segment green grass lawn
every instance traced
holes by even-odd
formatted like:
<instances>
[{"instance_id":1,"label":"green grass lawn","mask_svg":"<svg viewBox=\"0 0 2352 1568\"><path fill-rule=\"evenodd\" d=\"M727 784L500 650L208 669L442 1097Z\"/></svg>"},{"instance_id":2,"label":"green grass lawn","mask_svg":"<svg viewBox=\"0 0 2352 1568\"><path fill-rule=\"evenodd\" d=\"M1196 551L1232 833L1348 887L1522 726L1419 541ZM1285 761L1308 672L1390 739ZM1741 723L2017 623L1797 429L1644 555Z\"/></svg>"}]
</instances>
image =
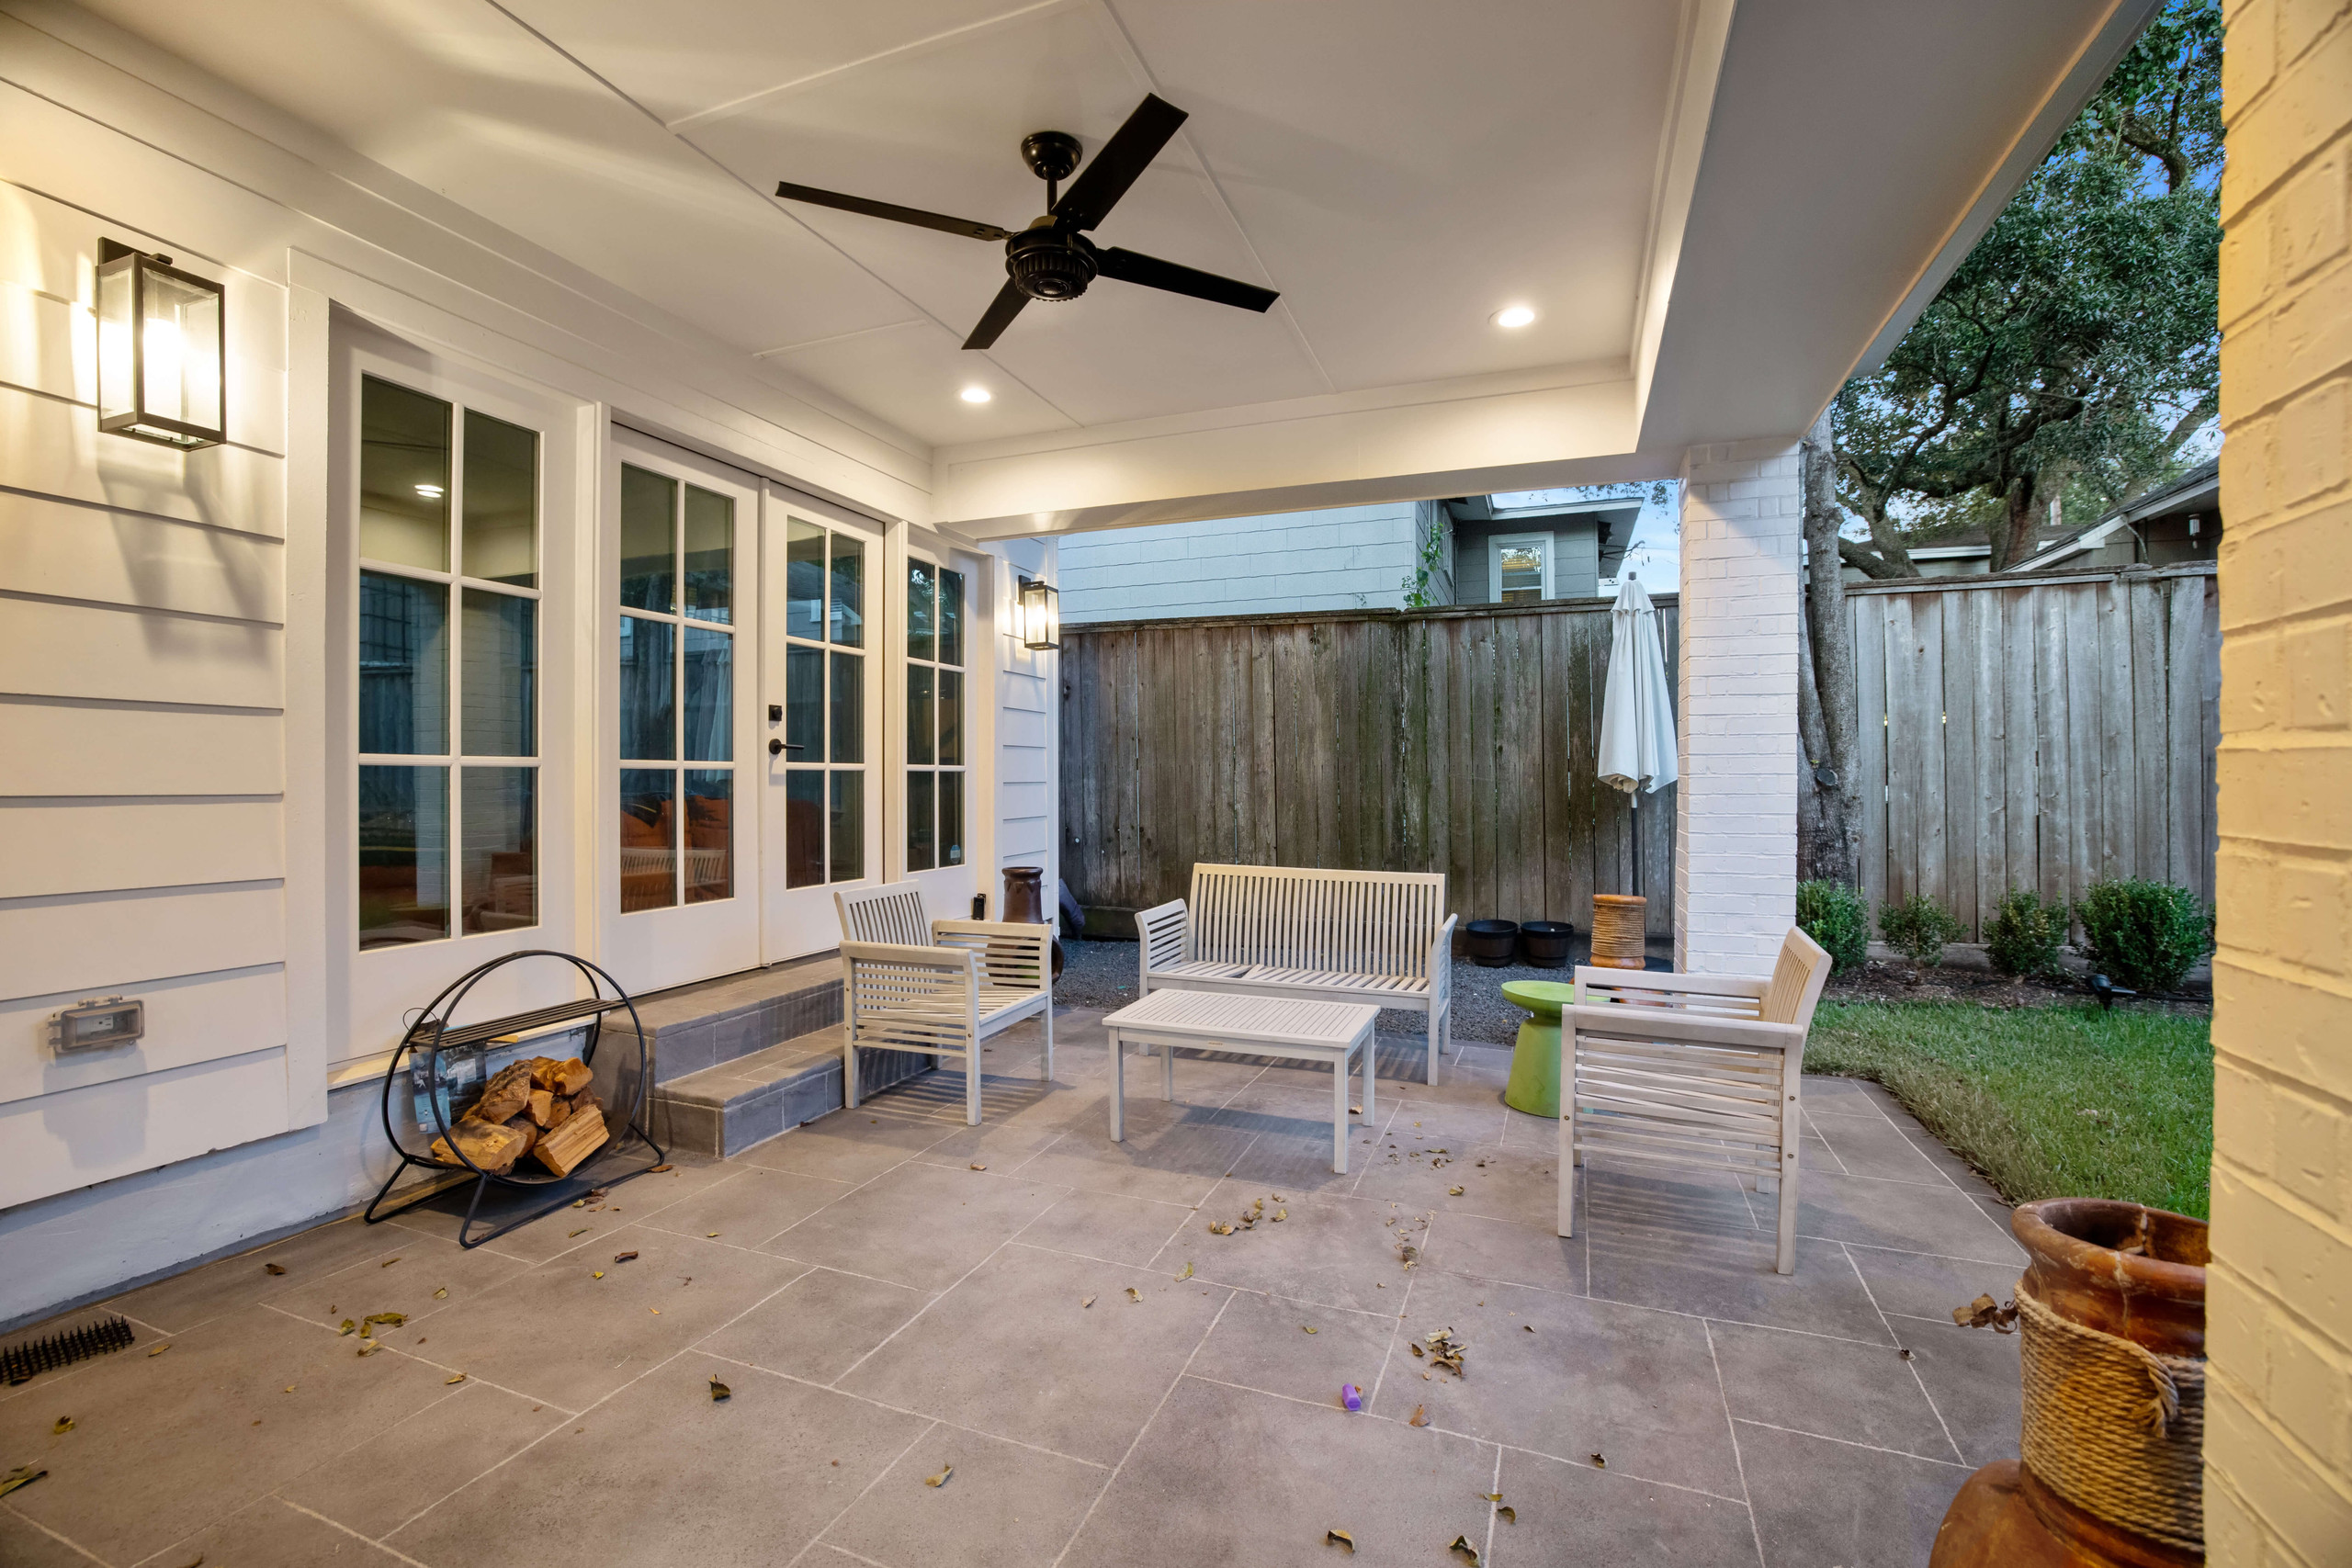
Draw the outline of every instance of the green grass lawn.
<instances>
[{"instance_id":1,"label":"green grass lawn","mask_svg":"<svg viewBox=\"0 0 2352 1568\"><path fill-rule=\"evenodd\" d=\"M2010 1202L2068 1195L2129 1200L2200 1218L2208 1217L2214 1073L2207 1019L2120 1006L2107 1015L2091 1003L1996 1010L1963 1002L1825 1002L1816 1012L1804 1063L1806 1070L1873 1079L1892 1090L1928 1130L1980 1169Z\"/></svg>"}]
</instances>

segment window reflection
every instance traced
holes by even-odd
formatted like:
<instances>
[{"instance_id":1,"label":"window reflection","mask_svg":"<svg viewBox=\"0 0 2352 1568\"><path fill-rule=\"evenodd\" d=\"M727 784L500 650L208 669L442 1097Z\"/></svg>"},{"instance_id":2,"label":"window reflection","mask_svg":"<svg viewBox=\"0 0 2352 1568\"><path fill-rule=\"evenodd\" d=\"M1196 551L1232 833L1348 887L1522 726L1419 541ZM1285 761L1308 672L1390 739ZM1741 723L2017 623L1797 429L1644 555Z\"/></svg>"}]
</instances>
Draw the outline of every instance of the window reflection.
<instances>
[{"instance_id":1,"label":"window reflection","mask_svg":"<svg viewBox=\"0 0 2352 1568\"><path fill-rule=\"evenodd\" d=\"M938 775L928 772L910 772L906 775L907 823L907 864L910 871L933 869L936 864L936 844L934 822L934 781Z\"/></svg>"},{"instance_id":2,"label":"window reflection","mask_svg":"<svg viewBox=\"0 0 2352 1568\"><path fill-rule=\"evenodd\" d=\"M368 765L358 768L358 942L362 950L443 939L449 935L447 768Z\"/></svg>"},{"instance_id":3,"label":"window reflection","mask_svg":"<svg viewBox=\"0 0 2352 1568\"><path fill-rule=\"evenodd\" d=\"M625 464L622 468L620 605L668 615L674 612L674 524L676 482L669 478Z\"/></svg>"},{"instance_id":4,"label":"window reflection","mask_svg":"<svg viewBox=\"0 0 2352 1568\"><path fill-rule=\"evenodd\" d=\"M633 912L675 905L677 837L674 799L677 774L673 769L623 769L619 774L621 911Z\"/></svg>"},{"instance_id":5,"label":"window reflection","mask_svg":"<svg viewBox=\"0 0 2352 1568\"><path fill-rule=\"evenodd\" d=\"M669 759L675 756L674 716L675 708L673 653L676 626L671 623L624 615L620 619L619 663L620 755L629 759Z\"/></svg>"},{"instance_id":6,"label":"window reflection","mask_svg":"<svg viewBox=\"0 0 2352 1568\"><path fill-rule=\"evenodd\" d=\"M830 878L836 883L864 878L864 773L837 771L831 773Z\"/></svg>"},{"instance_id":7,"label":"window reflection","mask_svg":"<svg viewBox=\"0 0 2352 1568\"><path fill-rule=\"evenodd\" d=\"M865 662L862 655L835 652L831 655L831 761L855 763L863 762L864 675Z\"/></svg>"},{"instance_id":8,"label":"window reflection","mask_svg":"<svg viewBox=\"0 0 2352 1568\"><path fill-rule=\"evenodd\" d=\"M786 775L786 884L789 888L814 886L825 881L825 844L824 790L827 774L821 770L797 770Z\"/></svg>"},{"instance_id":9,"label":"window reflection","mask_svg":"<svg viewBox=\"0 0 2352 1568\"><path fill-rule=\"evenodd\" d=\"M846 533L834 533L831 538L831 641L838 645L861 649L865 644L863 615L863 587L865 553L864 540Z\"/></svg>"},{"instance_id":10,"label":"window reflection","mask_svg":"<svg viewBox=\"0 0 2352 1568\"><path fill-rule=\"evenodd\" d=\"M686 770L684 775L685 835L684 900L687 904L729 898L732 895L731 800L733 773L726 770Z\"/></svg>"},{"instance_id":11,"label":"window reflection","mask_svg":"<svg viewBox=\"0 0 2352 1568\"><path fill-rule=\"evenodd\" d=\"M448 502L451 404L375 377L363 377L361 385L358 549L364 558L439 571L448 570Z\"/></svg>"},{"instance_id":12,"label":"window reflection","mask_svg":"<svg viewBox=\"0 0 2352 1568\"><path fill-rule=\"evenodd\" d=\"M936 655L935 608L935 569L928 562L917 559L910 562L908 590L908 658L931 661Z\"/></svg>"},{"instance_id":13,"label":"window reflection","mask_svg":"<svg viewBox=\"0 0 2352 1568\"><path fill-rule=\"evenodd\" d=\"M826 586L825 529L793 517L786 524L786 632L790 637L820 641L825 639Z\"/></svg>"},{"instance_id":14,"label":"window reflection","mask_svg":"<svg viewBox=\"0 0 2352 1568\"><path fill-rule=\"evenodd\" d=\"M524 588L537 587L536 549L537 434L470 410L466 412L462 528L463 571L467 576Z\"/></svg>"},{"instance_id":15,"label":"window reflection","mask_svg":"<svg viewBox=\"0 0 2352 1568\"><path fill-rule=\"evenodd\" d=\"M963 645L963 626L964 577L960 572L941 568L938 574L938 663L961 666L964 662Z\"/></svg>"},{"instance_id":16,"label":"window reflection","mask_svg":"<svg viewBox=\"0 0 2352 1568\"><path fill-rule=\"evenodd\" d=\"M463 931L468 934L526 928L537 923L536 848L537 769L468 767L462 771L462 868Z\"/></svg>"},{"instance_id":17,"label":"window reflection","mask_svg":"<svg viewBox=\"0 0 2352 1568\"><path fill-rule=\"evenodd\" d=\"M731 660L734 639L732 634L690 625L684 628L684 757L694 761L731 761L732 729Z\"/></svg>"},{"instance_id":18,"label":"window reflection","mask_svg":"<svg viewBox=\"0 0 2352 1568\"><path fill-rule=\"evenodd\" d=\"M462 750L475 756L520 757L536 754L536 601L469 587L463 591L463 665L460 684Z\"/></svg>"},{"instance_id":19,"label":"window reflection","mask_svg":"<svg viewBox=\"0 0 2352 1568\"><path fill-rule=\"evenodd\" d=\"M733 503L729 498L687 484L684 497L683 540L686 613L691 617L719 623L731 622L731 551L733 533Z\"/></svg>"},{"instance_id":20,"label":"window reflection","mask_svg":"<svg viewBox=\"0 0 2352 1568\"><path fill-rule=\"evenodd\" d=\"M439 755L447 749L447 588L381 572L360 573L358 750L363 753Z\"/></svg>"}]
</instances>

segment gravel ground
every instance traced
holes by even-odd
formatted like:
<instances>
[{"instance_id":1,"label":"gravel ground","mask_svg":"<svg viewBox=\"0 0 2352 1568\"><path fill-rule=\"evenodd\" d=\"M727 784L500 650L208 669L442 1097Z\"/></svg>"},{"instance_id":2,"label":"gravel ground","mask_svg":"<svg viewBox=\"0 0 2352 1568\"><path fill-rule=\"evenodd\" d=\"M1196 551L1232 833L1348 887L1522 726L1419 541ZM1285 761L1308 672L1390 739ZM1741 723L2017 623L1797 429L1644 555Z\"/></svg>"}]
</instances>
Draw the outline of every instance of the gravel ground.
<instances>
[{"instance_id":1,"label":"gravel ground","mask_svg":"<svg viewBox=\"0 0 2352 1568\"><path fill-rule=\"evenodd\" d=\"M1572 978L1572 968L1542 969L1517 964L1499 968L1484 968L1465 959L1455 959L1453 981L1453 1034L1456 1039L1508 1045L1516 1041L1518 1026L1528 1014L1502 998L1500 987L1507 980L1526 979L1565 982ZM1062 938L1068 965L1055 987L1057 1003L1109 1010L1131 1003L1136 997L1138 952L1134 942L1076 940ZM1380 1032L1409 1036L1427 1032L1426 1014L1385 1009L1375 1027ZM1571 964L1586 961L1589 951L1588 940L1580 934L1573 943ZM1666 960L1654 953L1652 966L1667 967Z\"/></svg>"}]
</instances>

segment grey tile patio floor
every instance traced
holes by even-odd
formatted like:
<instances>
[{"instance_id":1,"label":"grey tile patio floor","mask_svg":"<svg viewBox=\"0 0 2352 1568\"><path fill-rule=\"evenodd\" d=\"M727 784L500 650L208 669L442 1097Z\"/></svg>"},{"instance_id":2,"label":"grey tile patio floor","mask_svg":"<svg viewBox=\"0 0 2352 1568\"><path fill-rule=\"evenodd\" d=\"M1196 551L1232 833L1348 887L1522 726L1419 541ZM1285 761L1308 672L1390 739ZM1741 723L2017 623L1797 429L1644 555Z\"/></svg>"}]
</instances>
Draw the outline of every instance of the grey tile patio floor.
<instances>
[{"instance_id":1,"label":"grey tile patio floor","mask_svg":"<svg viewBox=\"0 0 2352 1568\"><path fill-rule=\"evenodd\" d=\"M1295 1564L1338 1562L1325 1529L1351 1531L1361 1564L1442 1564L1461 1534L1491 1563L1917 1564L1968 1471L2017 1447L2017 1342L1951 1325L1951 1305L2012 1286L2020 1262L1997 1199L1873 1086L1808 1078L1799 1270L1771 1274L1770 1209L1730 1179L1593 1169L1577 1237L1554 1235L1554 1126L1499 1105L1508 1053L1471 1045L1436 1090L1418 1083L1419 1041L1385 1040L1378 1125L1355 1131L1348 1176L1329 1170L1328 1076L1233 1058L1182 1058L1174 1106L1131 1073L1126 1145L1108 1143L1099 1014L1060 1015L1055 1084L1024 1077L1035 1046L1005 1038L980 1129L962 1125L960 1078L933 1074L723 1162L690 1159L465 1254L438 1211L375 1228L343 1221L131 1292L111 1305L138 1323L141 1346L0 1395L0 1469L31 1461L50 1474L0 1502L0 1563L497 1566L548 1561L658 1565ZM1469 1341L1465 1378L1429 1371L1411 1343L1447 1326ZM386 1309L411 1315L367 1359L334 1324ZM1206 1230L1262 1201L1286 1216L1226 1237ZM1344 1382L1364 1391L1361 1415L1340 1408Z\"/></svg>"}]
</instances>

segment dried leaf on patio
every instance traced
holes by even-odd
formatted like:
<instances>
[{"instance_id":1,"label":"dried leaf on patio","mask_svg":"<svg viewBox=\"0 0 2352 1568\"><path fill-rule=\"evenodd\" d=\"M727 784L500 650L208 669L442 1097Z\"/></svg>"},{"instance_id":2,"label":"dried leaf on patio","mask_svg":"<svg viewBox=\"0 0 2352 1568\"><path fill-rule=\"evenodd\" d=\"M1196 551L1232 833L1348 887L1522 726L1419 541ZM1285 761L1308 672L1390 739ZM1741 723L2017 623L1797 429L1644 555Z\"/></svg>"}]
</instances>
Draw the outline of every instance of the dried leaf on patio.
<instances>
[{"instance_id":1,"label":"dried leaf on patio","mask_svg":"<svg viewBox=\"0 0 2352 1568\"><path fill-rule=\"evenodd\" d=\"M587 1200L583 1199L574 1201L571 1206L575 1209L583 1208Z\"/></svg>"},{"instance_id":2,"label":"dried leaf on patio","mask_svg":"<svg viewBox=\"0 0 2352 1568\"><path fill-rule=\"evenodd\" d=\"M1913 1359L1913 1351L1908 1348L1900 1348L1899 1352L1900 1358L1906 1361Z\"/></svg>"},{"instance_id":3,"label":"dried leaf on patio","mask_svg":"<svg viewBox=\"0 0 2352 1568\"><path fill-rule=\"evenodd\" d=\"M1448 1188L1448 1196L1464 1196L1465 1189L1461 1184Z\"/></svg>"},{"instance_id":4,"label":"dried leaf on patio","mask_svg":"<svg viewBox=\"0 0 2352 1568\"><path fill-rule=\"evenodd\" d=\"M76 1422L70 1416L60 1416L53 1426L52 1432L56 1435L62 1435L75 1429Z\"/></svg>"},{"instance_id":5,"label":"dried leaf on patio","mask_svg":"<svg viewBox=\"0 0 2352 1568\"><path fill-rule=\"evenodd\" d=\"M1361 1116L1363 1113L1362 1107L1359 1105L1351 1105L1349 1108L1349 1114Z\"/></svg>"},{"instance_id":6,"label":"dried leaf on patio","mask_svg":"<svg viewBox=\"0 0 2352 1568\"><path fill-rule=\"evenodd\" d=\"M1287 1216L1286 1208L1278 1208L1272 1216L1272 1222L1279 1223L1285 1220Z\"/></svg>"},{"instance_id":7,"label":"dried leaf on patio","mask_svg":"<svg viewBox=\"0 0 2352 1568\"><path fill-rule=\"evenodd\" d=\"M297 1385L290 1384L286 1386L282 1392L289 1394L295 1392Z\"/></svg>"},{"instance_id":8,"label":"dried leaf on patio","mask_svg":"<svg viewBox=\"0 0 2352 1568\"><path fill-rule=\"evenodd\" d=\"M1181 1272L1173 1278L1179 1281L1188 1280L1193 1276L1193 1263L1188 1259Z\"/></svg>"},{"instance_id":9,"label":"dried leaf on patio","mask_svg":"<svg viewBox=\"0 0 2352 1568\"><path fill-rule=\"evenodd\" d=\"M605 1276L605 1271L601 1270L592 1271L592 1279L600 1280Z\"/></svg>"},{"instance_id":10,"label":"dried leaf on patio","mask_svg":"<svg viewBox=\"0 0 2352 1568\"><path fill-rule=\"evenodd\" d=\"M1318 1331L1317 1327L1309 1325L1301 1325L1304 1332L1310 1335L1316 1335Z\"/></svg>"},{"instance_id":11,"label":"dried leaf on patio","mask_svg":"<svg viewBox=\"0 0 2352 1568\"><path fill-rule=\"evenodd\" d=\"M1966 1306L1952 1309L1952 1318L1957 1325L1971 1327L1993 1327L1996 1332L2006 1334L2013 1331L2011 1327L2019 1313L2015 1300L2005 1304L1996 1303L1990 1294L1981 1294Z\"/></svg>"},{"instance_id":12,"label":"dried leaf on patio","mask_svg":"<svg viewBox=\"0 0 2352 1568\"><path fill-rule=\"evenodd\" d=\"M397 1327L403 1325L407 1320L407 1314L397 1312L386 1312L368 1315L363 1321L364 1325L384 1325L389 1326Z\"/></svg>"},{"instance_id":13,"label":"dried leaf on patio","mask_svg":"<svg viewBox=\"0 0 2352 1568\"><path fill-rule=\"evenodd\" d=\"M1425 1427L1430 1424L1425 1406L1418 1404L1408 1419L1408 1426L1416 1427Z\"/></svg>"},{"instance_id":14,"label":"dried leaf on patio","mask_svg":"<svg viewBox=\"0 0 2352 1568\"><path fill-rule=\"evenodd\" d=\"M459 1372L445 1380L445 1385L453 1385L465 1382L467 1374Z\"/></svg>"},{"instance_id":15,"label":"dried leaf on patio","mask_svg":"<svg viewBox=\"0 0 2352 1568\"><path fill-rule=\"evenodd\" d=\"M1606 1468L1606 1461L1604 1456L1600 1452L1593 1452L1590 1456L1591 1462L1597 1468Z\"/></svg>"},{"instance_id":16,"label":"dried leaf on patio","mask_svg":"<svg viewBox=\"0 0 2352 1568\"><path fill-rule=\"evenodd\" d=\"M444 1300L447 1298L448 1292L447 1286L436 1289L433 1293L433 1300Z\"/></svg>"},{"instance_id":17,"label":"dried leaf on patio","mask_svg":"<svg viewBox=\"0 0 2352 1568\"><path fill-rule=\"evenodd\" d=\"M665 1163L650 1168L648 1174L656 1174L664 1173L672 1170L675 1168L671 1164Z\"/></svg>"},{"instance_id":18,"label":"dried leaf on patio","mask_svg":"<svg viewBox=\"0 0 2352 1568\"><path fill-rule=\"evenodd\" d=\"M38 1469L28 1465L18 1467L0 1476L0 1496L4 1496L16 1490L45 1476L48 1472L45 1468Z\"/></svg>"},{"instance_id":19,"label":"dried leaf on patio","mask_svg":"<svg viewBox=\"0 0 2352 1568\"><path fill-rule=\"evenodd\" d=\"M1125 1292L1131 1303L1139 1303L1143 1299L1138 1290L1133 1287L1127 1287Z\"/></svg>"},{"instance_id":20,"label":"dried leaf on patio","mask_svg":"<svg viewBox=\"0 0 2352 1568\"><path fill-rule=\"evenodd\" d=\"M935 1488L944 1485L954 1473L952 1464L945 1467L938 1474L925 1478L925 1485Z\"/></svg>"},{"instance_id":21,"label":"dried leaf on patio","mask_svg":"<svg viewBox=\"0 0 2352 1568\"><path fill-rule=\"evenodd\" d=\"M1477 1495L1484 1500L1492 1503L1499 1503L1503 1497L1503 1494L1497 1492Z\"/></svg>"},{"instance_id":22,"label":"dried leaf on patio","mask_svg":"<svg viewBox=\"0 0 2352 1568\"><path fill-rule=\"evenodd\" d=\"M274 1276L284 1276L288 1271L283 1265L274 1262L266 1262L264 1266L266 1272Z\"/></svg>"},{"instance_id":23,"label":"dried leaf on patio","mask_svg":"<svg viewBox=\"0 0 2352 1568\"><path fill-rule=\"evenodd\" d=\"M975 1171L984 1171L988 1168L985 1164L978 1163L974 1163L969 1165L968 1168Z\"/></svg>"},{"instance_id":24,"label":"dried leaf on patio","mask_svg":"<svg viewBox=\"0 0 2352 1568\"><path fill-rule=\"evenodd\" d=\"M715 1403L725 1402L731 1398L731 1388L720 1381L714 1375L709 1378L709 1391L711 1400Z\"/></svg>"},{"instance_id":25,"label":"dried leaf on patio","mask_svg":"<svg viewBox=\"0 0 2352 1568\"><path fill-rule=\"evenodd\" d=\"M148 1353L150 1358L162 1354L172 1347L169 1341L156 1345Z\"/></svg>"},{"instance_id":26,"label":"dried leaf on patio","mask_svg":"<svg viewBox=\"0 0 2352 1568\"><path fill-rule=\"evenodd\" d=\"M396 1256L382 1262L379 1267L387 1269L401 1261L401 1258Z\"/></svg>"},{"instance_id":27,"label":"dried leaf on patio","mask_svg":"<svg viewBox=\"0 0 2352 1568\"><path fill-rule=\"evenodd\" d=\"M1336 1529L1329 1529L1324 1541L1327 1546L1335 1541L1346 1546L1350 1554L1353 1554L1356 1549L1351 1535L1347 1531Z\"/></svg>"},{"instance_id":28,"label":"dried leaf on patio","mask_svg":"<svg viewBox=\"0 0 2352 1568\"><path fill-rule=\"evenodd\" d=\"M1514 1508L1506 1505L1498 1507L1496 1511L1498 1517L1506 1522L1515 1524L1517 1519Z\"/></svg>"},{"instance_id":29,"label":"dried leaf on patio","mask_svg":"<svg viewBox=\"0 0 2352 1568\"><path fill-rule=\"evenodd\" d=\"M381 1344L371 1340L359 1348L356 1353L359 1357L364 1358L371 1355L384 1348Z\"/></svg>"},{"instance_id":30,"label":"dried leaf on patio","mask_svg":"<svg viewBox=\"0 0 2352 1568\"><path fill-rule=\"evenodd\" d=\"M635 1250L629 1250L616 1254L612 1260L616 1265L638 1258L639 1253Z\"/></svg>"},{"instance_id":31,"label":"dried leaf on patio","mask_svg":"<svg viewBox=\"0 0 2352 1568\"><path fill-rule=\"evenodd\" d=\"M339 1331L341 1336L348 1336L358 1330L359 1325L354 1320L347 1318L342 1321ZM159 1350L165 1347L157 1347Z\"/></svg>"},{"instance_id":32,"label":"dried leaf on patio","mask_svg":"<svg viewBox=\"0 0 2352 1568\"><path fill-rule=\"evenodd\" d=\"M586 1234L591 1227L582 1227L571 1231L568 1235L567 1239L576 1238L580 1235Z\"/></svg>"},{"instance_id":33,"label":"dried leaf on patio","mask_svg":"<svg viewBox=\"0 0 2352 1568\"><path fill-rule=\"evenodd\" d=\"M1385 1225L1394 1226L1397 1223L1399 1216L1392 1215L1384 1220Z\"/></svg>"},{"instance_id":34,"label":"dried leaf on patio","mask_svg":"<svg viewBox=\"0 0 2352 1568\"><path fill-rule=\"evenodd\" d=\"M1532 1325L1522 1325L1523 1330L1532 1334L1536 1332L1534 1326Z\"/></svg>"},{"instance_id":35,"label":"dried leaf on patio","mask_svg":"<svg viewBox=\"0 0 2352 1568\"><path fill-rule=\"evenodd\" d=\"M1466 1535L1458 1535L1449 1547L1449 1551L1458 1554L1473 1568L1476 1568L1480 1561L1479 1551L1469 1540Z\"/></svg>"},{"instance_id":36,"label":"dried leaf on patio","mask_svg":"<svg viewBox=\"0 0 2352 1568\"><path fill-rule=\"evenodd\" d=\"M1097 1297L1093 1295L1089 1295L1081 1299L1081 1308L1091 1308Z\"/></svg>"},{"instance_id":37,"label":"dried leaf on patio","mask_svg":"<svg viewBox=\"0 0 2352 1568\"><path fill-rule=\"evenodd\" d=\"M1210 1223L1207 1228L1210 1234L1219 1235L1230 1235L1235 1229L1231 1224L1221 1221Z\"/></svg>"},{"instance_id":38,"label":"dried leaf on patio","mask_svg":"<svg viewBox=\"0 0 2352 1568\"><path fill-rule=\"evenodd\" d=\"M1413 1342L1409 1347L1412 1353L1417 1359L1424 1356L1425 1352L1420 1345Z\"/></svg>"},{"instance_id":39,"label":"dried leaf on patio","mask_svg":"<svg viewBox=\"0 0 2352 1568\"><path fill-rule=\"evenodd\" d=\"M718 1238L721 1233L715 1232L707 1233L707 1238Z\"/></svg>"}]
</instances>

